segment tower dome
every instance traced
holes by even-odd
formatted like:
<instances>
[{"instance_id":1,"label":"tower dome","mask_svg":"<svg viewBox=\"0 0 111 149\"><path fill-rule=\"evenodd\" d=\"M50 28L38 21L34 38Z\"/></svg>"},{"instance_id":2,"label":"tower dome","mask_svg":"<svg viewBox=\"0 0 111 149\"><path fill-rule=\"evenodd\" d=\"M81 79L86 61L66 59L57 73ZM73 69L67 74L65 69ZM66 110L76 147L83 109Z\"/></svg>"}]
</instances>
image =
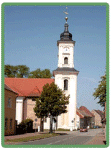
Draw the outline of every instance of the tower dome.
<instances>
[{"instance_id":1,"label":"tower dome","mask_svg":"<svg viewBox=\"0 0 111 149\"><path fill-rule=\"evenodd\" d=\"M68 18L69 17L65 17L66 22L64 26L65 28L64 27L64 32L60 34L60 41L72 41L72 34L70 32L69 34L68 27L69 26L67 22Z\"/></svg>"}]
</instances>

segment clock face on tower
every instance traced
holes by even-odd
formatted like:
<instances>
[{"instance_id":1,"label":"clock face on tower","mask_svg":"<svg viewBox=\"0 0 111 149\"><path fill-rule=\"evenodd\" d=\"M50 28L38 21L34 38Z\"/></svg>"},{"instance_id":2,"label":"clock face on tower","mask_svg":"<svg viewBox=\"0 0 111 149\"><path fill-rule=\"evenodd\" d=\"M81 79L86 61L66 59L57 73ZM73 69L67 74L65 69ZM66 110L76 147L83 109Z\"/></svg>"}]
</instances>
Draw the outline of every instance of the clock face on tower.
<instances>
[{"instance_id":1,"label":"clock face on tower","mask_svg":"<svg viewBox=\"0 0 111 149\"><path fill-rule=\"evenodd\" d=\"M69 51L69 49L68 48L64 48L64 53L68 53Z\"/></svg>"}]
</instances>

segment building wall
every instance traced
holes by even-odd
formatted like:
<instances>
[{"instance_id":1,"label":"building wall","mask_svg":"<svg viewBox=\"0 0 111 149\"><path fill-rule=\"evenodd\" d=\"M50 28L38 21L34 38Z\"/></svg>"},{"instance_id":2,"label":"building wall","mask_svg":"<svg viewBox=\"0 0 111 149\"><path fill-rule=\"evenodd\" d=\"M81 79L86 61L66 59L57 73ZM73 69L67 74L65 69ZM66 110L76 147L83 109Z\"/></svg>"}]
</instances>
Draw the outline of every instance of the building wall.
<instances>
[{"instance_id":1,"label":"building wall","mask_svg":"<svg viewBox=\"0 0 111 149\"><path fill-rule=\"evenodd\" d=\"M10 135L15 134L15 120L16 106L16 94L10 91L5 89L5 118L4 123L5 121L5 126L7 125L7 127L5 127L5 136L6 135ZM8 105L8 101L9 97L11 100L11 106L9 107Z\"/></svg>"},{"instance_id":2,"label":"building wall","mask_svg":"<svg viewBox=\"0 0 111 149\"><path fill-rule=\"evenodd\" d=\"M59 88L62 88L60 89L64 90L64 80L67 79L68 81L68 90L65 90L64 92L66 96L69 95L70 95L68 108L68 112L66 114L62 114L59 116L58 117L58 128L66 128L71 130L76 128L76 107L77 85L77 74L75 74L71 72L63 71L65 72L59 72L55 74L55 84L57 84ZM71 43L67 41L68 42L60 43L59 42L58 49L58 67L61 68L67 67L68 68L74 68L74 43ZM68 61L66 64L64 60L66 57L68 60Z\"/></svg>"},{"instance_id":3,"label":"building wall","mask_svg":"<svg viewBox=\"0 0 111 149\"><path fill-rule=\"evenodd\" d=\"M77 129L80 129L80 118L76 113L76 125Z\"/></svg>"},{"instance_id":4,"label":"building wall","mask_svg":"<svg viewBox=\"0 0 111 149\"><path fill-rule=\"evenodd\" d=\"M82 128L85 126L84 122L85 124L84 119L85 118L80 118L80 128Z\"/></svg>"},{"instance_id":5,"label":"building wall","mask_svg":"<svg viewBox=\"0 0 111 149\"><path fill-rule=\"evenodd\" d=\"M17 97L16 100L16 116L17 124L21 123L21 122L23 119L23 113L24 115L23 110L23 103L24 97Z\"/></svg>"},{"instance_id":6,"label":"building wall","mask_svg":"<svg viewBox=\"0 0 111 149\"><path fill-rule=\"evenodd\" d=\"M87 127L88 125L90 129L91 127L91 121L92 117L83 117L85 118L80 118L80 128Z\"/></svg>"},{"instance_id":7,"label":"building wall","mask_svg":"<svg viewBox=\"0 0 111 149\"><path fill-rule=\"evenodd\" d=\"M73 130L75 126L76 128L76 106L77 102L76 104L77 88L77 74L73 75L75 74L71 75L71 74L64 75L66 74L56 74L55 77L55 84L57 84L59 88L62 88L60 89L64 90L64 80L67 79L68 81L68 90L64 91L64 92L66 96L70 95L68 108L68 112L66 114L62 114L59 116L58 117L58 128L66 128L67 126L67 130L68 129L72 128L73 125ZM72 124L72 120L74 120L74 124ZM64 123L63 121L64 118Z\"/></svg>"},{"instance_id":8,"label":"building wall","mask_svg":"<svg viewBox=\"0 0 111 149\"><path fill-rule=\"evenodd\" d=\"M93 113L95 116L95 125L100 126L102 126L101 119L101 117L96 111L92 110L91 113Z\"/></svg>"},{"instance_id":9,"label":"building wall","mask_svg":"<svg viewBox=\"0 0 111 149\"><path fill-rule=\"evenodd\" d=\"M62 122L62 127L65 129L67 129L68 123L69 125L68 121L69 117L68 112L66 113L61 114ZM69 111L69 105L67 105L67 111Z\"/></svg>"},{"instance_id":10,"label":"building wall","mask_svg":"<svg viewBox=\"0 0 111 149\"><path fill-rule=\"evenodd\" d=\"M25 98L23 102L23 119L24 121L27 117L27 98Z\"/></svg>"},{"instance_id":11,"label":"building wall","mask_svg":"<svg viewBox=\"0 0 111 149\"><path fill-rule=\"evenodd\" d=\"M26 119L27 118L31 118L33 121L33 127L35 124L36 123L36 127L40 126L40 119L36 117L38 116L35 115L35 113L33 109L35 107L36 101L30 98L27 98L26 100L27 106L27 110L26 108L27 114L25 118ZM37 123L36 121L35 123L35 119L37 119Z\"/></svg>"},{"instance_id":12,"label":"building wall","mask_svg":"<svg viewBox=\"0 0 111 149\"><path fill-rule=\"evenodd\" d=\"M72 67L73 69L74 65L74 44L72 43L63 43L58 45L60 46L57 48L59 48L58 55L58 67L70 67L71 68ZM68 59L68 65L65 65L64 62L64 58L67 57ZM68 51L67 52L63 50L65 50L66 47Z\"/></svg>"},{"instance_id":13,"label":"building wall","mask_svg":"<svg viewBox=\"0 0 111 149\"><path fill-rule=\"evenodd\" d=\"M91 118L91 127L94 128L95 124L95 116Z\"/></svg>"},{"instance_id":14,"label":"building wall","mask_svg":"<svg viewBox=\"0 0 111 149\"><path fill-rule=\"evenodd\" d=\"M44 122L44 129L49 129L50 127L50 118L49 117L45 119L47 120Z\"/></svg>"}]
</instances>

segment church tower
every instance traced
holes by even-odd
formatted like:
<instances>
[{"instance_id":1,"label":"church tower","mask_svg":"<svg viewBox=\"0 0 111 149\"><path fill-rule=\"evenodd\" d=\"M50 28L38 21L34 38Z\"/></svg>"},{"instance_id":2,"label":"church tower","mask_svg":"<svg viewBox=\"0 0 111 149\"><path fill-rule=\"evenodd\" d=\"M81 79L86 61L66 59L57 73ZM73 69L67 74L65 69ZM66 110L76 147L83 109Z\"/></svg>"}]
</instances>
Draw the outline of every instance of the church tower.
<instances>
[{"instance_id":1,"label":"church tower","mask_svg":"<svg viewBox=\"0 0 111 149\"><path fill-rule=\"evenodd\" d=\"M57 41L58 51L58 68L52 72L55 78L55 83L58 87L62 89L66 95L70 95L69 102L69 103L67 106L67 110L68 112L59 116L58 117L58 128L63 128L72 130L72 129L76 128L76 115L77 93L77 76L79 72L74 67L74 51L75 41L72 40L72 35L69 31L68 28L69 26L67 22L68 18L69 17L65 17L66 22L65 23L64 27L64 31L60 36L60 40Z\"/></svg>"}]
</instances>

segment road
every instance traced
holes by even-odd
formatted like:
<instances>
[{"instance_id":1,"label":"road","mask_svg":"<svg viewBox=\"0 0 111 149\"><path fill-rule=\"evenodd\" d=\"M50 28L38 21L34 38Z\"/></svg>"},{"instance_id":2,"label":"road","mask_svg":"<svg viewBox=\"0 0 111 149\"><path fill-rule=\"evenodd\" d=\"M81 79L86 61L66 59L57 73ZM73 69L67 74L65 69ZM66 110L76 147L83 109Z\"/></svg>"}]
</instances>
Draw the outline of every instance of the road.
<instances>
[{"instance_id":1,"label":"road","mask_svg":"<svg viewBox=\"0 0 111 149\"><path fill-rule=\"evenodd\" d=\"M59 136L48 138L43 139L39 140L32 141L21 143L21 145L79 145L84 144L89 141L96 135L101 132L102 132L102 129L91 129L87 132L81 132L77 131L69 132L62 132L63 134Z\"/></svg>"}]
</instances>

